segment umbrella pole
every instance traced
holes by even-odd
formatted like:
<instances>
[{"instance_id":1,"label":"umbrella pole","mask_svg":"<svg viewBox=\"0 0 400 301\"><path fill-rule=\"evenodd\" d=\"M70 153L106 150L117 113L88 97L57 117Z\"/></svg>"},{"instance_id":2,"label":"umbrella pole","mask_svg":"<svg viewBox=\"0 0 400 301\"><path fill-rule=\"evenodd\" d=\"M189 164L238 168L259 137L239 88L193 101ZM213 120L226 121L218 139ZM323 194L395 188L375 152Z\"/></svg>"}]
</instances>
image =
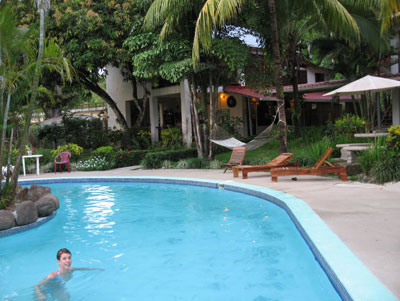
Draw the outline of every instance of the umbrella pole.
<instances>
[{"instance_id":1,"label":"umbrella pole","mask_svg":"<svg viewBox=\"0 0 400 301\"><path fill-rule=\"evenodd\" d=\"M376 102L377 106L376 110L377 108L377 125L378 129L381 129L382 125L381 127L381 114L380 99L381 93L377 93L377 97Z\"/></svg>"},{"instance_id":2,"label":"umbrella pole","mask_svg":"<svg viewBox=\"0 0 400 301\"><path fill-rule=\"evenodd\" d=\"M372 97L371 91L368 91L367 94L367 103L369 115L369 119L371 123L371 131L373 131L375 127L374 126L374 118L373 109L374 107Z\"/></svg>"}]
</instances>

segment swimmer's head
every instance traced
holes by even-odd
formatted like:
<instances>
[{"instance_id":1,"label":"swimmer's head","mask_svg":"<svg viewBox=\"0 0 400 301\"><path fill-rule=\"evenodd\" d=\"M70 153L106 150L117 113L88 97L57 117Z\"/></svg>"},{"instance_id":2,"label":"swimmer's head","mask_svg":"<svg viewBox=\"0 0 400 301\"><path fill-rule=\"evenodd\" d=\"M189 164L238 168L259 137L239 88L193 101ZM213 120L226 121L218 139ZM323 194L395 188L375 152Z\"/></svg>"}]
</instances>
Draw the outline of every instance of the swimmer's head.
<instances>
[{"instance_id":1,"label":"swimmer's head","mask_svg":"<svg viewBox=\"0 0 400 301\"><path fill-rule=\"evenodd\" d=\"M58 249L57 256L57 260L60 260L62 254L66 253L71 255L71 253L68 249L64 248L63 248L59 250Z\"/></svg>"}]
</instances>

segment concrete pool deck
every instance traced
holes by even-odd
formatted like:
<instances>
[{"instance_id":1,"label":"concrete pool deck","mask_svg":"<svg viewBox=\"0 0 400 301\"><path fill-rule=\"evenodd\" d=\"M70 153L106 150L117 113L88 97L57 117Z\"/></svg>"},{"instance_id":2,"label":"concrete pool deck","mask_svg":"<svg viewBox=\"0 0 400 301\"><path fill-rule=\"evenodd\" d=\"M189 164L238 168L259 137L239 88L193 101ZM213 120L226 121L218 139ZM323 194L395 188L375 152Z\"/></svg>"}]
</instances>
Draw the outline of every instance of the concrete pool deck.
<instances>
[{"instance_id":1,"label":"concrete pool deck","mask_svg":"<svg viewBox=\"0 0 400 301\"><path fill-rule=\"evenodd\" d=\"M333 232L339 237L366 266L396 297L400 300L400 231L400 182L383 186L356 182L342 182L334 178L311 176L298 176L296 181L291 180L292 176L283 176L279 178L277 183L272 183L269 174L263 173L251 173L248 179L233 178L231 170L224 174L222 170L178 170L174 169L144 170L133 167L127 167L119 169L97 172L48 173L39 175L20 176L20 179L30 179L62 177L109 176L147 176L196 178L227 181L231 181L274 189L290 194L305 201L324 221Z\"/></svg>"}]
</instances>

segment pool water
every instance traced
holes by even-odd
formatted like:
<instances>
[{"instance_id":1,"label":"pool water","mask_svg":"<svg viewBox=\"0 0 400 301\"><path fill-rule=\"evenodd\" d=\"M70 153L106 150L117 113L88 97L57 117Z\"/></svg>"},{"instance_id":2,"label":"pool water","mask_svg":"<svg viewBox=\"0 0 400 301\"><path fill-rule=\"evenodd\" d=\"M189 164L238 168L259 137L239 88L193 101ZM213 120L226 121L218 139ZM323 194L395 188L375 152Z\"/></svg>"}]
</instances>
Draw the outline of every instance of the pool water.
<instances>
[{"instance_id":1,"label":"pool water","mask_svg":"<svg viewBox=\"0 0 400 301\"><path fill-rule=\"evenodd\" d=\"M0 238L0 300L31 300L34 296L33 286L58 267L55 256L58 249L65 247L72 251L73 267L103 268L105 271L76 271L64 287L72 300L297 300L340 300L339 296L302 237L285 211L276 205L260 198L241 193L218 189L176 184L99 182L90 183L47 184L60 199L60 208L55 218L43 225L28 231Z\"/></svg>"}]
</instances>

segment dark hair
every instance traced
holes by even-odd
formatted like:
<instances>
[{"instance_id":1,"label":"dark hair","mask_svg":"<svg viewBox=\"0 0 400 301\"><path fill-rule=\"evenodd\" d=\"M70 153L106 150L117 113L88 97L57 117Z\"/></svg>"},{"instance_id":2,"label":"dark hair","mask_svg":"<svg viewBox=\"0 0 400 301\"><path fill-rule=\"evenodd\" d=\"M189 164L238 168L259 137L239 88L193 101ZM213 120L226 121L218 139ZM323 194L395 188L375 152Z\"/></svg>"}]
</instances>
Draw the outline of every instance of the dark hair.
<instances>
[{"instance_id":1,"label":"dark hair","mask_svg":"<svg viewBox=\"0 0 400 301\"><path fill-rule=\"evenodd\" d=\"M68 249L64 248L63 248L59 250L58 249L57 256L57 260L60 260L60 258L62 254L66 253L71 255L71 253Z\"/></svg>"}]
</instances>

